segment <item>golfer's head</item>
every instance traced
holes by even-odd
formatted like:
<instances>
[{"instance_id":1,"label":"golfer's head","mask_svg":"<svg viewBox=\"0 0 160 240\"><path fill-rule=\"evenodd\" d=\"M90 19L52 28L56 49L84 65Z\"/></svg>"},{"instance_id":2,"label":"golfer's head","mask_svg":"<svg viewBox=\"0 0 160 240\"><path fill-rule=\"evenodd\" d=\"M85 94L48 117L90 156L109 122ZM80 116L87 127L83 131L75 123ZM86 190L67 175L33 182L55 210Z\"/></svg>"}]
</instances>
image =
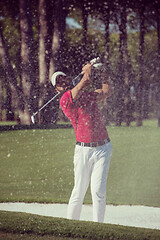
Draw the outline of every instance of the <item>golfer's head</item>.
<instances>
[{"instance_id":1,"label":"golfer's head","mask_svg":"<svg viewBox=\"0 0 160 240\"><path fill-rule=\"evenodd\" d=\"M62 92L67 90L69 89L71 85L71 81L70 77L66 77L68 76L64 73L59 71L57 72L55 72L52 76L51 80L52 84L58 92Z\"/></svg>"}]
</instances>

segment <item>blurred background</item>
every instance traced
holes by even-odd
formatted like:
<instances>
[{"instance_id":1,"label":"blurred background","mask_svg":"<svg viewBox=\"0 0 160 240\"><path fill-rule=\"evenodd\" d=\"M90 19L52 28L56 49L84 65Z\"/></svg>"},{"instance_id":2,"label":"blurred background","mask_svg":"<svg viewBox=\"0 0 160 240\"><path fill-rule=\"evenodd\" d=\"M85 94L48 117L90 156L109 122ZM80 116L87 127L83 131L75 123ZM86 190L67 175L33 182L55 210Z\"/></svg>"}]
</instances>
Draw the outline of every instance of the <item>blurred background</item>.
<instances>
[{"instance_id":1,"label":"blurred background","mask_svg":"<svg viewBox=\"0 0 160 240\"><path fill-rule=\"evenodd\" d=\"M157 126L160 127L160 4L158 0L114 0L83 0L79 1L73 0L0 0L0 122L14 122L21 125L31 125L31 115L46 102L54 96L55 91L50 82L51 76L55 71L60 70L73 77L79 74L83 65L88 61L95 57L100 57L106 68L108 77L112 82L114 86L114 94L100 106L106 125L112 123L118 126L125 125L130 126L131 122L135 120L136 126L142 126L144 119L157 118ZM59 99L57 98L38 114L36 120L37 125L55 124L59 121L68 121L59 109Z\"/></svg>"}]
</instances>

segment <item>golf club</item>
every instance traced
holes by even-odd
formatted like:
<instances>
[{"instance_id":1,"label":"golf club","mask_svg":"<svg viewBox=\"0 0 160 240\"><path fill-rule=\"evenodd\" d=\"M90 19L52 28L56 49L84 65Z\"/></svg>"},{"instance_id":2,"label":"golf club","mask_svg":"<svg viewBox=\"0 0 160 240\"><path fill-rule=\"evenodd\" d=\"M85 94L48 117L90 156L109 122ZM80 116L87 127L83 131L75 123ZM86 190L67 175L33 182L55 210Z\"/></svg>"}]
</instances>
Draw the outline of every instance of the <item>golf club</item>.
<instances>
[{"instance_id":1,"label":"golf club","mask_svg":"<svg viewBox=\"0 0 160 240\"><path fill-rule=\"evenodd\" d=\"M34 113L33 114L31 117L31 120L34 125L35 123L35 116L44 108L52 101L61 93L58 93L54 96L46 103L39 109ZM75 81L79 76L83 74L84 73L81 73L79 74L74 78L72 80L74 87L77 83Z\"/></svg>"},{"instance_id":2,"label":"golf club","mask_svg":"<svg viewBox=\"0 0 160 240\"><path fill-rule=\"evenodd\" d=\"M100 62L100 58L98 57L93 59L90 61L90 63L91 65L98 70L104 65ZM72 80L73 85L75 86L79 83L81 79L79 78L82 74L83 76L83 72L80 73L74 78Z\"/></svg>"},{"instance_id":3,"label":"golf club","mask_svg":"<svg viewBox=\"0 0 160 240\"><path fill-rule=\"evenodd\" d=\"M44 108L52 101L61 93L58 93L54 96L46 103L39 109L34 113L33 114L31 117L31 120L34 125L35 123L35 116Z\"/></svg>"},{"instance_id":4,"label":"golf club","mask_svg":"<svg viewBox=\"0 0 160 240\"><path fill-rule=\"evenodd\" d=\"M31 116L31 120L34 125L35 123L35 116L44 108L60 94L61 93L58 93L54 96L46 103ZM90 64L94 67L98 69L102 67L104 65L98 61L101 59L98 57L93 59L90 61ZM76 86L80 80L80 79L77 81L76 81L78 78L79 77L84 74L83 73L82 71L80 74L79 74L74 78L72 80L73 85Z\"/></svg>"},{"instance_id":5,"label":"golf club","mask_svg":"<svg viewBox=\"0 0 160 240\"><path fill-rule=\"evenodd\" d=\"M31 120L34 125L35 123L35 116L44 108L52 101L61 93L58 93L54 96L47 102L39 109L34 113L33 114L31 117ZM74 86L78 83L74 84L76 83L74 82L79 76L83 74L84 73L81 73L79 74L73 79L72 80Z\"/></svg>"}]
</instances>

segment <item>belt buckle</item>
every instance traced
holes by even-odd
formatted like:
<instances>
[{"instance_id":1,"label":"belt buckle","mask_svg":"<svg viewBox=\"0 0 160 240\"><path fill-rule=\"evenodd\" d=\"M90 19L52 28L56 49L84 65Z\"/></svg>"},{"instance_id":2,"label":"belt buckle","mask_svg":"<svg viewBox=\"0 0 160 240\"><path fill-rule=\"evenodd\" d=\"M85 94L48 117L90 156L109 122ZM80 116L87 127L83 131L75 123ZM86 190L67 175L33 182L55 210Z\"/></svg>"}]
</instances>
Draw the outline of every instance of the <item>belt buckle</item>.
<instances>
[{"instance_id":1,"label":"belt buckle","mask_svg":"<svg viewBox=\"0 0 160 240\"><path fill-rule=\"evenodd\" d=\"M99 142L92 142L91 145L91 147L95 147L99 146L98 143Z\"/></svg>"}]
</instances>

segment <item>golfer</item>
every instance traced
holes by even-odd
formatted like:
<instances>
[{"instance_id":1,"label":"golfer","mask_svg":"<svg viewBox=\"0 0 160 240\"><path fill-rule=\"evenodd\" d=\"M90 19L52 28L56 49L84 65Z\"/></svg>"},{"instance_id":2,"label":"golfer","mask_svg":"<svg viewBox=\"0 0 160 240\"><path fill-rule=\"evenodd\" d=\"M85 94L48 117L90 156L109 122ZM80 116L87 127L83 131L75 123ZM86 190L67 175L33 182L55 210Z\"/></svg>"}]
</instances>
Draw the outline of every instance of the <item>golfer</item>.
<instances>
[{"instance_id":1,"label":"golfer","mask_svg":"<svg viewBox=\"0 0 160 240\"><path fill-rule=\"evenodd\" d=\"M98 222L103 222L104 218L106 203L106 185L112 151L112 146L107 131L97 104L100 101L110 96L112 92L111 86L107 80L107 76L103 70L102 75L102 88L91 91L87 91L92 82L92 64L87 64L82 68L83 76L80 82L74 87L69 86L67 75L62 72L58 72L54 73L51 80L57 91L63 94L60 101L61 107L64 113L70 120L74 128L77 142L75 147L74 158L74 185L68 206L67 218L72 219L79 220L82 206L85 195L90 182L91 186L91 190L93 206L93 221Z\"/></svg>"}]
</instances>

